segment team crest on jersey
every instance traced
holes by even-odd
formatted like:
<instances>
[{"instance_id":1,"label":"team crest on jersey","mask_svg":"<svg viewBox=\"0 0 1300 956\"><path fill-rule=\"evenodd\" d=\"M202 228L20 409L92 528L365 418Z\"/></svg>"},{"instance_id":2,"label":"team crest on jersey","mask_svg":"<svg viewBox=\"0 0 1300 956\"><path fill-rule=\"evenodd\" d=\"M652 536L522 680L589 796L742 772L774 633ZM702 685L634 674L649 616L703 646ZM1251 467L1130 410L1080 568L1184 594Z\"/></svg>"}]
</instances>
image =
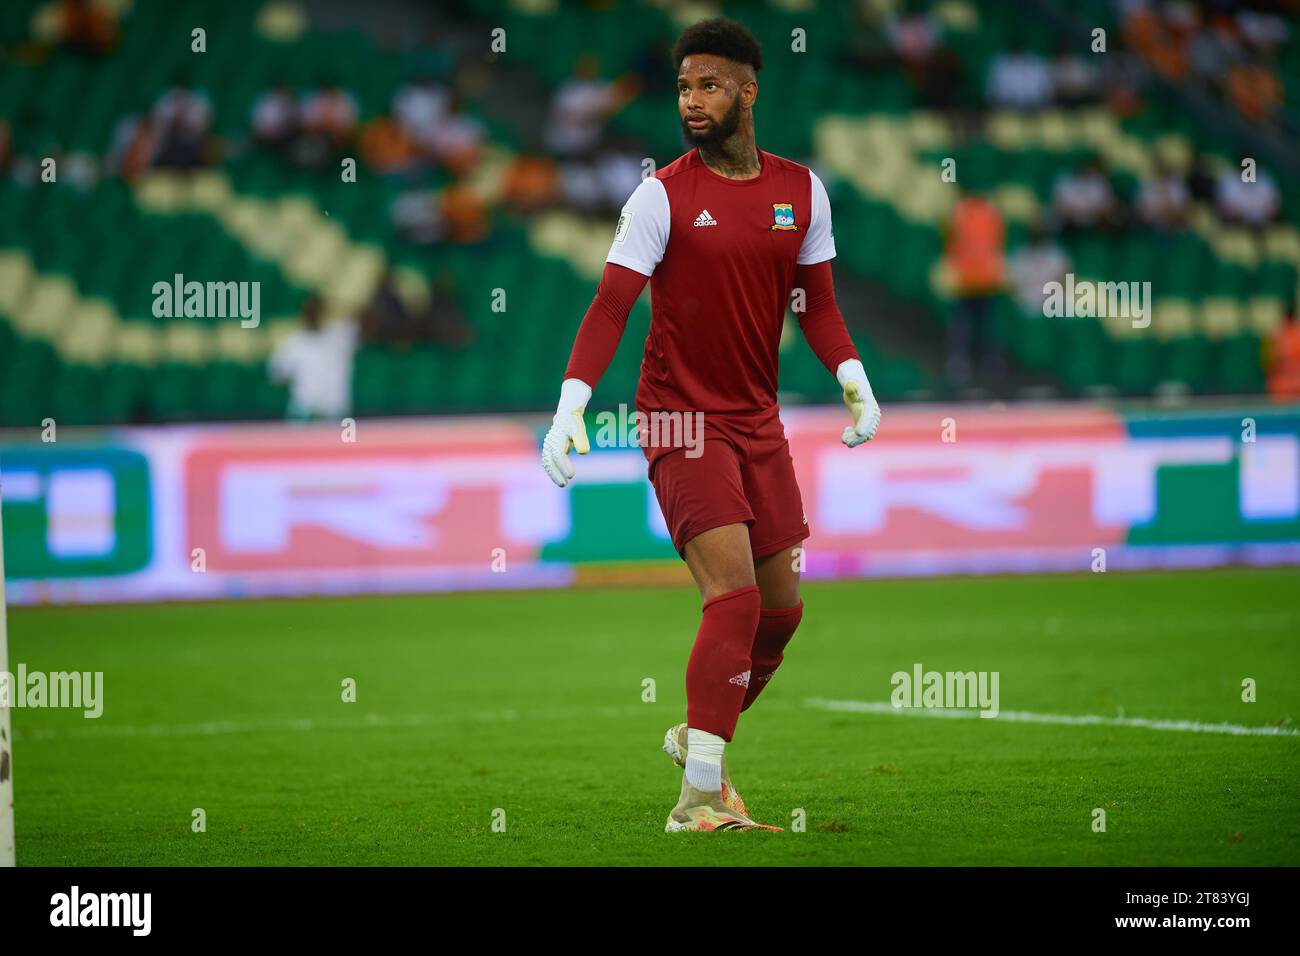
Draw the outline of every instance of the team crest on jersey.
<instances>
[{"instance_id":1,"label":"team crest on jersey","mask_svg":"<svg viewBox=\"0 0 1300 956\"><path fill-rule=\"evenodd\" d=\"M799 228L795 224L795 216L791 203L773 203L774 219L773 230L795 231Z\"/></svg>"}]
</instances>

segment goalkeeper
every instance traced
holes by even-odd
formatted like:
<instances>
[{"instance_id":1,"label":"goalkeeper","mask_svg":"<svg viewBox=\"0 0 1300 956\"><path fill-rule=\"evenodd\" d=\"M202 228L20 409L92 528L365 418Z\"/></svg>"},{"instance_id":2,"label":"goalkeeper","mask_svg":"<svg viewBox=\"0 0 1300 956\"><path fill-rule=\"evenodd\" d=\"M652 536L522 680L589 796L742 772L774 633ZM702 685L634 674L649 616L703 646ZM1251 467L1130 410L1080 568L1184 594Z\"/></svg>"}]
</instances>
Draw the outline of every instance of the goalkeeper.
<instances>
[{"instance_id":1,"label":"goalkeeper","mask_svg":"<svg viewBox=\"0 0 1300 956\"><path fill-rule=\"evenodd\" d=\"M650 281L652 314L635 404L646 422L657 412L703 413L702 454L641 440L649 475L676 549L685 561L703 597L702 618L686 668L687 721L668 730L663 747L684 770L679 799L667 818L667 831L755 827L722 761L739 719L773 677L803 615L796 549L810 533L776 399L778 348L787 304L795 290L799 324L814 353L838 380L852 419L841 439L850 448L874 437L881 412L835 301L830 262L835 253L828 193L811 169L756 148L752 113L762 52L749 31L733 22L717 18L688 28L675 46L681 124L690 151L642 182L623 208L594 300L582 321L561 386L559 405L541 453L545 472L562 488L576 476L569 451L588 452L582 412L617 349L631 306Z\"/></svg>"}]
</instances>

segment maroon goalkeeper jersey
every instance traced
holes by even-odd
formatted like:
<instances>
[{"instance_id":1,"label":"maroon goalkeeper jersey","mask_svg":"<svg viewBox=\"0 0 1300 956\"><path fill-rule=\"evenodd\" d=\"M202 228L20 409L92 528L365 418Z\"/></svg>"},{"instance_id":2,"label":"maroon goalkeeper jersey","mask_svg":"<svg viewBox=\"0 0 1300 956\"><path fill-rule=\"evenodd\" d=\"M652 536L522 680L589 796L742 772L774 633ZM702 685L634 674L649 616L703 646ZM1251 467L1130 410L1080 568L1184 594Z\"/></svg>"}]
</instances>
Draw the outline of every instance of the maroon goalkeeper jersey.
<instances>
[{"instance_id":1,"label":"maroon goalkeeper jersey","mask_svg":"<svg viewBox=\"0 0 1300 956\"><path fill-rule=\"evenodd\" d=\"M771 408L776 402L779 340L797 266L822 262L835 256L829 203L824 186L808 167L760 150L761 173L755 179L731 180L711 171L693 149L640 184L623 209L607 261L651 277L652 324L646 342L636 406L645 411L672 410L746 414Z\"/></svg>"}]
</instances>

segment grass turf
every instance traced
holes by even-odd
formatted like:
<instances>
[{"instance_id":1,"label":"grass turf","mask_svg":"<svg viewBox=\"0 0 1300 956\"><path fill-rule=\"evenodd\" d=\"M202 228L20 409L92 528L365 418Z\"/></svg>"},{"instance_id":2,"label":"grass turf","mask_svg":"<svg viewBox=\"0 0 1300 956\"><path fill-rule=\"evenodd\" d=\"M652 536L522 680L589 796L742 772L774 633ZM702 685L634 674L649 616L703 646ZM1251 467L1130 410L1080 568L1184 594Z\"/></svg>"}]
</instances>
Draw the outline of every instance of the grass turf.
<instances>
[{"instance_id":1,"label":"grass turf","mask_svg":"<svg viewBox=\"0 0 1300 956\"><path fill-rule=\"evenodd\" d=\"M742 722L727 761L756 818L787 827L783 833L664 834L662 822L677 797L680 773L659 750L664 729L684 718L683 668L698 621L698 598L687 589L635 589L10 610L11 669L104 671L105 714L96 721L67 710L13 710L19 865L616 864L1064 864L1293 864L1300 855L1300 737L1266 737L828 712L805 706L807 698L888 701L895 670L998 670L1003 711L1183 719L1260 726L1288 721L1300 706L1295 570L1218 571L807 584L805 617L780 673ZM1258 703L1240 701L1245 677L1257 680ZM341 701L343 679L357 680L357 702ZM806 811L806 833L789 830L795 808ZM195 807L206 811L206 833L190 829ZM1096 807L1107 810L1106 833L1092 832ZM642 702L644 679L656 681L657 701ZM495 809L504 810L505 832L492 829Z\"/></svg>"}]
</instances>

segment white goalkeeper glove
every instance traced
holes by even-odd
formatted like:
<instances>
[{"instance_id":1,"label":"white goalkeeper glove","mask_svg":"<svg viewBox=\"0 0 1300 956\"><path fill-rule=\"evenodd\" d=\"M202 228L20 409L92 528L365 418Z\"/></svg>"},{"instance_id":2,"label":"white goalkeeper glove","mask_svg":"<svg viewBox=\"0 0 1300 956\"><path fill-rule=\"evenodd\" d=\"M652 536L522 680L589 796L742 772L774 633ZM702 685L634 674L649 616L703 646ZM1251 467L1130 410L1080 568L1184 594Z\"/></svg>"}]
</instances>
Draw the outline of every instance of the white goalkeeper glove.
<instances>
[{"instance_id":1,"label":"white goalkeeper glove","mask_svg":"<svg viewBox=\"0 0 1300 956\"><path fill-rule=\"evenodd\" d=\"M579 379L566 379L562 384L560 401L551 426L543 442L541 456L544 469L553 482L560 487L565 487L576 474L568 456L570 451L574 449L581 455L587 454L590 449L582 414L593 390Z\"/></svg>"},{"instance_id":2,"label":"white goalkeeper glove","mask_svg":"<svg viewBox=\"0 0 1300 956\"><path fill-rule=\"evenodd\" d=\"M854 421L854 425L845 427L841 439L844 445L851 448L870 440L875 436L881 417L881 409L874 396L860 360L852 359L839 364L836 375L843 389L843 399Z\"/></svg>"}]
</instances>

